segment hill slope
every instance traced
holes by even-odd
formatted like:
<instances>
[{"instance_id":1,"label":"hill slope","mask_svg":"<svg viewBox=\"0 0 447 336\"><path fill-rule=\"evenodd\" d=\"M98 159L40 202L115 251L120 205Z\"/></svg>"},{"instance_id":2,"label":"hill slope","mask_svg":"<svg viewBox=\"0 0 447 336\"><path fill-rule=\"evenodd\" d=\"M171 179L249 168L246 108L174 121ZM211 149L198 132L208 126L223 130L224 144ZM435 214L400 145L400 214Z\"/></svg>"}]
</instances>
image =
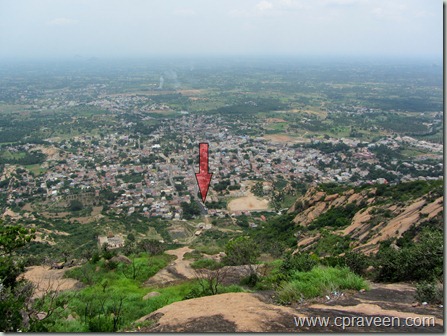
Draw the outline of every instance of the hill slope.
<instances>
[{"instance_id":1,"label":"hill slope","mask_svg":"<svg viewBox=\"0 0 447 336\"><path fill-rule=\"evenodd\" d=\"M298 237L298 248L302 251L308 250L318 241L321 229L326 228L333 234L352 239L351 246L353 250L368 254L377 252L380 243L386 241L395 242L401 238L417 240L417 235L423 227L432 225L442 228L443 200L442 181L422 182L417 181L390 186L372 186L357 190L350 189L334 193L323 188L311 188L295 202L288 212L295 215L293 222L304 228Z\"/></svg>"},{"instance_id":2,"label":"hill slope","mask_svg":"<svg viewBox=\"0 0 447 336\"><path fill-rule=\"evenodd\" d=\"M145 332L341 332L345 331L354 332L391 331L408 332L430 332L443 330L442 308L415 306L412 302L414 290L411 286L404 284L396 285L375 285L369 292L349 292L342 296L335 296L315 302L307 302L289 307L279 306L266 302L264 297L259 294L247 293L229 293L176 302L139 319L136 323L150 325L135 330ZM377 316L399 319L400 326L372 326L350 325L344 329L337 321L342 321L342 317L354 316L368 319ZM299 319L307 317L322 317L331 319L329 325L321 325L311 326L304 324L300 326ZM434 321L434 326L409 327L404 325L405 318L427 318L427 321Z\"/></svg>"}]
</instances>

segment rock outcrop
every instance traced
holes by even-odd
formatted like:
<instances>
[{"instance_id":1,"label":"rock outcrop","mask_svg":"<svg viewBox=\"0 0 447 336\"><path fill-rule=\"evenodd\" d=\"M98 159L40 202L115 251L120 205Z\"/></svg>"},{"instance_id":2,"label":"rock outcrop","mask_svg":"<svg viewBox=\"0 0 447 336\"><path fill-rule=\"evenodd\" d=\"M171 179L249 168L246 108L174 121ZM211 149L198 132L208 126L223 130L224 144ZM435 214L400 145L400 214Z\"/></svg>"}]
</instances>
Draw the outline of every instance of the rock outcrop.
<instances>
[{"instance_id":1,"label":"rock outcrop","mask_svg":"<svg viewBox=\"0 0 447 336\"><path fill-rule=\"evenodd\" d=\"M320 216L332 209L354 205L358 208L349 225L341 229L331 227L329 222L328 227L333 234L351 237L354 241L351 245L354 250L369 254L378 251L379 243L389 239L394 240L399 239L407 231L442 215L443 209L443 196L434 198L430 193L421 197L414 198L404 202L398 202L391 198L387 199L376 195L377 190L374 186L356 192L352 189L340 193L328 194L315 188L310 188L305 195L297 199L288 212L297 214L292 221L298 225L307 227ZM312 233L299 236L297 243L298 250L306 250L317 242L319 234Z\"/></svg>"}]
</instances>

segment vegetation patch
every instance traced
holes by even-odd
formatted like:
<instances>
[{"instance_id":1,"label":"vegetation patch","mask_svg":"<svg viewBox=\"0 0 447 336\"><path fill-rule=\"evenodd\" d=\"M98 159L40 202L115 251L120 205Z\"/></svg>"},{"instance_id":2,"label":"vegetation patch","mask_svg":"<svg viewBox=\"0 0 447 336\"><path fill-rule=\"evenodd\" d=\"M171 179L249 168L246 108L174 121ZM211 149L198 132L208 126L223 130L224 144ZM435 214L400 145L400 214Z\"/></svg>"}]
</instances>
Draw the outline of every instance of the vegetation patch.
<instances>
[{"instance_id":1,"label":"vegetation patch","mask_svg":"<svg viewBox=\"0 0 447 336\"><path fill-rule=\"evenodd\" d=\"M290 280L282 284L277 292L280 302L285 303L295 302L320 296L336 291L355 289L353 290L368 289L368 285L364 279L350 271L348 268L339 268L318 266L307 272L300 272L298 271L293 273Z\"/></svg>"},{"instance_id":2,"label":"vegetation patch","mask_svg":"<svg viewBox=\"0 0 447 336\"><path fill-rule=\"evenodd\" d=\"M344 227L350 224L352 219L357 212L362 208L353 203L349 203L344 207L335 207L330 209L321 215L311 223L308 227L309 230L320 228L328 226L336 228Z\"/></svg>"}]
</instances>

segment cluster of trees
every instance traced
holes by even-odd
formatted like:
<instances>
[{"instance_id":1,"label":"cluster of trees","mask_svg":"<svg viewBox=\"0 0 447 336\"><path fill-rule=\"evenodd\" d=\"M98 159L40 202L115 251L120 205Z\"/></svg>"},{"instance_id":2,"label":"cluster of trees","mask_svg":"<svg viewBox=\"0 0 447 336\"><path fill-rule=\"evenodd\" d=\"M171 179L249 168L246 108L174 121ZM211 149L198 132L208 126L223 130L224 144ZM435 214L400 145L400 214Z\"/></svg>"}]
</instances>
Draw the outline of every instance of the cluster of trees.
<instances>
[{"instance_id":1,"label":"cluster of trees","mask_svg":"<svg viewBox=\"0 0 447 336\"><path fill-rule=\"evenodd\" d=\"M190 203L184 202L181 203L182 210L183 212L183 218L188 220L193 218L201 214L200 208L196 201L192 200Z\"/></svg>"},{"instance_id":2,"label":"cluster of trees","mask_svg":"<svg viewBox=\"0 0 447 336\"><path fill-rule=\"evenodd\" d=\"M206 204L207 208L212 209L226 209L227 205L227 202L224 200L220 200L216 201L206 202Z\"/></svg>"},{"instance_id":3,"label":"cluster of trees","mask_svg":"<svg viewBox=\"0 0 447 336\"><path fill-rule=\"evenodd\" d=\"M218 192L221 192L225 190L231 185L231 181L228 179L223 179L218 182L214 184L213 185L213 189Z\"/></svg>"},{"instance_id":4,"label":"cluster of trees","mask_svg":"<svg viewBox=\"0 0 447 336\"><path fill-rule=\"evenodd\" d=\"M317 149L326 154L335 153L340 153L347 152L350 148L349 146L341 142L334 144L333 144L329 142L316 142L309 144L305 145L305 147L310 148Z\"/></svg>"},{"instance_id":5,"label":"cluster of trees","mask_svg":"<svg viewBox=\"0 0 447 336\"><path fill-rule=\"evenodd\" d=\"M386 198L390 198L396 201L406 201L410 199L414 199L425 195L429 195L433 198L437 198L444 195L443 188L443 182L441 179L436 181L414 181L403 183L399 183L393 186L381 184L376 186L376 196Z\"/></svg>"},{"instance_id":6,"label":"cluster of trees","mask_svg":"<svg viewBox=\"0 0 447 336\"><path fill-rule=\"evenodd\" d=\"M327 226L337 228L341 228L350 224L352 219L357 212L362 208L354 203L350 203L343 207L335 207L330 209L316 218L308 227L309 230L320 228Z\"/></svg>"},{"instance_id":7,"label":"cluster of trees","mask_svg":"<svg viewBox=\"0 0 447 336\"><path fill-rule=\"evenodd\" d=\"M143 181L144 177L144 175L140 173L132 173L130 174L124 175L120 174L116 176L116 178L121 179L122 179L124 183L138 183Z\"/></svg>"},{"instance_id":8,"label":"cluster of trees","mask_svg":"<svg viewBox=\"0 0 447 336\"><path fill-rule=\"evenodd\" d=\"M255 185L252 186L251 191L255 196L259 197L263 197L264 195L263 187L263 183L261 182L256 182Z\"/></svg>"},{"instance_id":9,"label":"cluster of trees","mask_svg":"<svg viewBox=\"0 0 447 336\"><path fill-rule=\"evenodd\" d=\"M429 229L422 232L417 242L405 246L397 250L388 243L382 245L378 253L373 261L379 267L376 276L376 280L385 282L406 281L416 281L429 280L433 281L442 278L443 272L443 261L444 249L443 234L442 230L433 230Z\"/></svg>"},{"instance_id":10,"label":"cluster of trees","mask_svg":"<svg viewBox=\"0 0 447 336\"><path fill-rule=\"evenodd\" d=\"M166 160L162 157L152 153L147 156L144 156L140 158L140 163L145 164L152 164L159 161L162 162L166 162Z\"/></svg>"},{"instance_id":11,"label":"cluster of trees","mask_svg":"<svg viewBox=\"0 0 447 336\"><path fill-rule=\"evenodd\" d=\"M237 114L239 118L239 116L255 114L259 113L259 111L275 111L282 110L285 106L277 99L266 98L262 99L258 98L255 102L243 102L221 107L211 112L218 113L224 115L233 115Z\"/></svg>"},{"instance_id":12,"label":"cluster of trees","mask_svg":"<svg viewBox=\"0 0 447 336\"><path fill-rule=\"evenodd\" d=\"M14 157L10 158L6 158L2 156L0 156L0 164L9 164L28 165L39 164L45 162L46 158L46 155L41 152L37 151L33 151L35 152L26 152L24 156L19 157L15 158Z\"/></svg>"}]
</instances>

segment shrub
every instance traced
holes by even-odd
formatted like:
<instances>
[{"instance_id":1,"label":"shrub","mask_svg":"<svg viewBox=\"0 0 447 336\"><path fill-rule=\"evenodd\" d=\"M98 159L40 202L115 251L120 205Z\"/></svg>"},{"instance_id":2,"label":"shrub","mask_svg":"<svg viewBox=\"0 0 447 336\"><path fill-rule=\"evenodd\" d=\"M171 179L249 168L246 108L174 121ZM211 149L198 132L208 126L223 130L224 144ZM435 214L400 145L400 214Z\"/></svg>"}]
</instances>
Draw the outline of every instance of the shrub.
<instances>
[{"instance_id":1,"label":"shrub","mask_svg":"<svg viewBox=\"0 0 447 336\"><path fill-rule=\"evenodd\" d=\"M249 275L241 280L241 285L245 285L251 287L255 287L260 279L257 273L250 273Z\"/></svg>"},{"instance_id":2,"label":"shrub","mask_svg":"<svg viewBox=\"0 0 447 336\"><path fill-rule=\"evenodd\" d=\"M308 254L297 254L293 255L289 252L285 257L283 262L281 266L281 270L286 274L290 274L291 272L298 271L306 272L310 271L313 267L317 265L318 263L317 259Z\"/></svg>"},{"instance_id":3,"label":"shrub","mask_svg":"<svg viewBox=\"0 0 447 336\"><path fill-rule=\"evenodd\" d=\"M337 227L337 228L346 226L350 224L352 219L357 212L362 208L354 203L350 203L343 207L335 207L330 209L316 218L308 227L309 231L310 230L321 228L326 226Z\"/></svg>"},{"instance_id":4,"label":"shrub","mask_svg":"<svg viewBox=\"0 0 447 336\"><path fill-rule=\"evenodd\" d=\"M197 250L193 250L193 251L185 253L183 258L186 260L191 260L189 259L197 260L201 258L203 256L201 252Z\"/></svg>"},{"instance_id":5,"label":"shrub","mask_svg":"<svg viewBox=\"0 0 447 336\"><path fill-rule=\"evenodd\" d=\"M379 250L375 262L378 267L379 271L376 277L376 281L416 281L429 279L431 280L442 277L443 271L443 234L440 230L434 231L424 230L421 235L419 241L413 245L406 246L399 250L395 250L389 246L385 246Z\"/></svg>"},{"instance_id":6,"label":"shrub","mask_svg":"<svg viewBox=\"0 0 447 336\"><path fill-rule=\"evenodd\" d=\"M288 277L282 269L283 260L279 259L265 264L264 265L263 271L261 276L257 282L255 287L258 290L276 289L279 284L283 281L287 280Z\"/></svg>"},{"instance_id":7,"label":"shrub","mask_svg":"<svg viewBox=\"0 0 447 336\"><path fill-rule=\"evenodd\" d=\"M214 269L222 267L222 264L218 262L213 259L205 258L203 258L191 263L191 267L194 269L206 268L207 269Z\"/></svg>"},{"instance_id":8,"label":"shrub","mask_svg":"<svg viewBox=\"0 0 447 336\"><path fill-rule=\"evenodd\" d=\"M198 285L194 285L189 292L185 295L184 300L202 297L204 296L213 295L207 291L204 291L202 287ZM229 293L244 292L243 288L237 285L233 284L233 285L226 286L220 285L217 286L217 292L221 294L225 293Z\"/></svg>"},{"instance_id":9,"label":"shrub","mask_svg":"<svg viewBox=\"0 0 447 336\"><path fill-rule=\"evenodd\" d=\"M442 286L434 282L426 281L421 281L416 286L416 291L415 298L418 302L439 303L443 303L443 291Z\"/></svg>"},{"instance_id":10,"label":"shrub","mask_svg":"<svg viewBox=\"0 0 447 336\"><path fill-rule=\"evenodd\" d=\"M73 212L79 211L83 209L83 203L78 200L72 200L69 205L69 210Z\"/></svg>"},{"instance_id":11,"label":"shrub","mask_svg":"<svg viewBox=\"0 0 447 336\"><path fill-rule=\"evenodd\" d=\"M105 264L106 269L111 270L113 270L117 268L118 264L119 263L113 260L107 260L107 262Z\"/></svg>"},{"instance_id":12,"label":"shrub","mask_svg":"<svg viewBox=\"0 0 447 336\"><path fill-rule=\"evenodd\" d=\"M227 243L225 249L226 255L224 259L225 264L232 266L238 265L242 265L255 264L260 254L259 249L256 243L252 240L246 237L239 237Z\"/></svg>"},{"instance_id":13,"label":"shrub","mask_svg":"<svg viewBox=\"0 0 447 336\"><path fill-rule=\"evenodd\" d=\"M164 245L158 241L153 239L144 239L138 243L138 247L142 250L146 252L150 255L158 255L163 253L165 249Z\"/></svg>"},{"instance_id":14,"label":"shrub","mask_svg":"<svg viewBox=\"0 0 447 336\"><path fill-rule=\"evenodd\" d=\"M369 288L368 287L367 283L359 276L350 271L348 268L338 268L318 266L307 272L294 272L291 277L291 280L282 284L277 292L280 302L287 303L320 296L334 291L353 289L357 290Z\"/></svg>"},{"instance_id":15,"label":"shrub","mask_svg":"<svg viewBox=\"0 0 447 336\"><path fill-rule=\"evenodd\" d=\"M359 253L351 252L347 252L344 259L346 265L350 270L359 275L364 275L365 271L368 266L368 258L366 255Z\"/></svg>"}]
</instances>

